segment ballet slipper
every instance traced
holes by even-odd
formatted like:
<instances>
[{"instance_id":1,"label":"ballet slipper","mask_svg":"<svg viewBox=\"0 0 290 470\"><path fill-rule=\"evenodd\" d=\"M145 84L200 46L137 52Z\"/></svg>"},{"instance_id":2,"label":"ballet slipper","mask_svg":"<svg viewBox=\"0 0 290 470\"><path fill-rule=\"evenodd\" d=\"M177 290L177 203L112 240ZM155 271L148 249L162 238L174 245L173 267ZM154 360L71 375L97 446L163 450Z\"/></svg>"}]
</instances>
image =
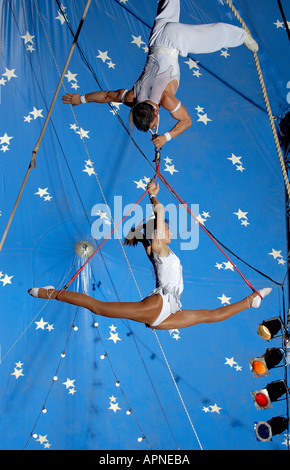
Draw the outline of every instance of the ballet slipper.
<instances>
[{"instance_id":1,"label":"ballet slipper","mask_svg":"<svg viewBox=\"0 0 290 470\"><path fill-rule=\"evenodd\" d=\"M40 288L34 288L36 287L29 289L28 292L32 297L37 298L38 298L38 293ZM51 289L55 290L54 286L45 286L47 287L43 287L43 289L49 290ZM48 291L47 294L48 298L52 298L51 297L48 293Z\"/></svg>"},{"instance_id":2,"label":"ballet slipper","mask_svg":"<svg viewBox=\"0 0 290 470\"><path fill-rule=\"evenodd\" d=\"M256 291L260 294L254 297L252 293L248 298L249 304L250 307L255 308L259 308L261 304L262 299L268 295L269 295L272 290L272 288L264 288L262 289L258 291ZM252 298L252 304L250 305L249 297L250 298Z\"/></svg>"}]
</instances>

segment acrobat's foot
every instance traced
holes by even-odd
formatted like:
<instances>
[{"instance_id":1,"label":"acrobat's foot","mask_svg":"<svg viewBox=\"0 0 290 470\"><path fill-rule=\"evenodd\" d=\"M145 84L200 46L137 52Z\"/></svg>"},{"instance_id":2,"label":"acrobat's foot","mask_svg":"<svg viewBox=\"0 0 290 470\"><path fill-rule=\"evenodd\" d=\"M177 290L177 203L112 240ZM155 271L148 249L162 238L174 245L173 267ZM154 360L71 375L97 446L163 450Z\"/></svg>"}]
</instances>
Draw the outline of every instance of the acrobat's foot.
<instances>
[{"instance_id":1,"label":"acrobat's foot","mask_svg":"<svg viewBox=\"0 0 290 470\"><path fill-rule=\"evenodd\" d=\"M244 41L244 45L252 52L257 52L259 49L259 47L257 43L253 38L249 32L247 31L245 32Z\"/></svg>"},{"instance_id":2,"label":"acrobat's foot","mask_svg":"<svg viewBox=\"0 0 290 470\"><path fill-rule=\"evenodd\" d=\"M272 290L272 288L264 288L258 291L259 293L254 293L249 296L248 297L249 307L255 308L259 308L261 304L262 299L268 295L269 295Z\"/></svg>"},{"instance_id":3,"label":"acrobat's foot","mask_svg":"<svg viewBox=\"0 0 290 470\"><path fill-rule=\"evenodd\" d=\"M52 297L51 298L52 293L55 289L54 286L45 286L47 287L39 288L35 288L35 287L28 290L28 292L32 297L36 298L51 299ZM49 291L53 290L50 293Z\"/></svg>"}]
</instances>

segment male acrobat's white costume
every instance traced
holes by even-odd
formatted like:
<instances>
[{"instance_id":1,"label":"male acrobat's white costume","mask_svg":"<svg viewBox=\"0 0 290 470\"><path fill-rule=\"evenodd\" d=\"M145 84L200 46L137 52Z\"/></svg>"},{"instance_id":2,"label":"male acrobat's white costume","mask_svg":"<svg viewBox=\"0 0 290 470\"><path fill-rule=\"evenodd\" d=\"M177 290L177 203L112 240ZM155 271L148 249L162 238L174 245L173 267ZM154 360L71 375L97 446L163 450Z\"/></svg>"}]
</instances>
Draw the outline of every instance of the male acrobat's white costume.
<instances>
[{"instance_id":1,"label":"male acrobat's white costume","mask_svg":"<svg viewBox=\"0 0 290 470\"><path fill-rule=\"evenodd\" d=\"M159 2L157 14L149 40L149 51L146 63L142 73L140 77L134 85L134 96L138 102L149 100L159 105L162 93L169 82L176 79L179 85L180 71L178 61L179 55L185 57L190 53L196 54L203 53L211 53L227 47L236 47L244 44L246 31L244 29L230 24L223 23L219 23L196 25L185 24L179 23L180 11L180 0L160 0Z\"/></svg>"}]
</instances>

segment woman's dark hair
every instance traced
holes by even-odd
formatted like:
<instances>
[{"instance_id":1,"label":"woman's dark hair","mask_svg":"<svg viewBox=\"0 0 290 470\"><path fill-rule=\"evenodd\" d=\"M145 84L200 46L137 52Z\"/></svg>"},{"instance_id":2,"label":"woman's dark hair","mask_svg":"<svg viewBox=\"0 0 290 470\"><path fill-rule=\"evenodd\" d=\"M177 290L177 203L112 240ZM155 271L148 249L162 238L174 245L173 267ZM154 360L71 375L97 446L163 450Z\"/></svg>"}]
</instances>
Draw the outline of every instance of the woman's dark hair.
<instances>
[{"instance_id":1,"label":"woman's dark hair","mask_svg":"<svg viewBox=\"0 0 290 470\"><path fill-rule=\"evenodd\" d=\"M138 225L137 227L132 227L130 231L124 240L124 245L127 246L136 246L139 242L143 242L147 240L151 240L152 239L154 235L154 231L156 228L156 218L152 218L154 219L150 219L147 223ZM165 218L165 222L169 225L169 221Z\"/></svg>"},{"instance_id":2,"label":"woman's dark hair","mask_svg":"<svg viewBox=\"0 0 290 470\"><path fill-rule=\"evenodd\" d=\"M154 114L154 110L153 106L149 103L145 102L140 102L142 103L136 104L132 110L132 115L134 124L137 128L139 130L145 132L149 130L151 122L152 122L155 116Z\"/></svg>"}]
</instances>

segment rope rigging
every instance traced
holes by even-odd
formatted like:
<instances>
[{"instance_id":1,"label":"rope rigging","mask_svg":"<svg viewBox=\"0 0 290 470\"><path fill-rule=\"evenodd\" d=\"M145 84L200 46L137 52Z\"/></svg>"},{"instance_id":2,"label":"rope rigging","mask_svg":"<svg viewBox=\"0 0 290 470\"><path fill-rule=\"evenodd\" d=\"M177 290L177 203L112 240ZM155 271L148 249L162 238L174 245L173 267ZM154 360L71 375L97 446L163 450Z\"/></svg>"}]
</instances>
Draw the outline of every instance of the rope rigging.
<instances>
[{"instance_id":1,"label":"rope rigging","mask_svg":"<svg viewBox=\"0 0 290 470\"><path fill-rule=\"evenodd\" d=\"M273 136L279 160L286 189L287 195L290 200L290 186L287 169L285 163L282 153L277 133L271 108L263 76L258 56L256 52L253 52L254 58L255 63L261 87L263 96L265 103L268 115ZM250 31L246 24L230 0L225 0L227 4L237 19L245 30L250 33Z\"/></svg>"},{"instance_id":2,"label":"rope rigging","mask_svg":"<svg viewBox=\"0 0 290 470\"><path fill-rule=\"evenodd\" d=\"M156 181L157 175L165 185L178 199L188 212L211 239L217 247L227 259L249 287L262 298L260 294L251 284L248 280L231 260L225 252L219 245L211 234L204 226L195 215L184 200L183 200L167 181L160 171L161 159L161 149L155 149L155 158L156 170L152 181ZM148 188L144 192L133 205L129 210L111 231L107 236L86 261L72 277L68 282L59 292L56 298L58 298L61 293L68 288L68 287L81 272L89 261L90 261L99 250L111 236L120 225L124 221L143 198L148 192Z\"/></svg>"}]
</instances>

